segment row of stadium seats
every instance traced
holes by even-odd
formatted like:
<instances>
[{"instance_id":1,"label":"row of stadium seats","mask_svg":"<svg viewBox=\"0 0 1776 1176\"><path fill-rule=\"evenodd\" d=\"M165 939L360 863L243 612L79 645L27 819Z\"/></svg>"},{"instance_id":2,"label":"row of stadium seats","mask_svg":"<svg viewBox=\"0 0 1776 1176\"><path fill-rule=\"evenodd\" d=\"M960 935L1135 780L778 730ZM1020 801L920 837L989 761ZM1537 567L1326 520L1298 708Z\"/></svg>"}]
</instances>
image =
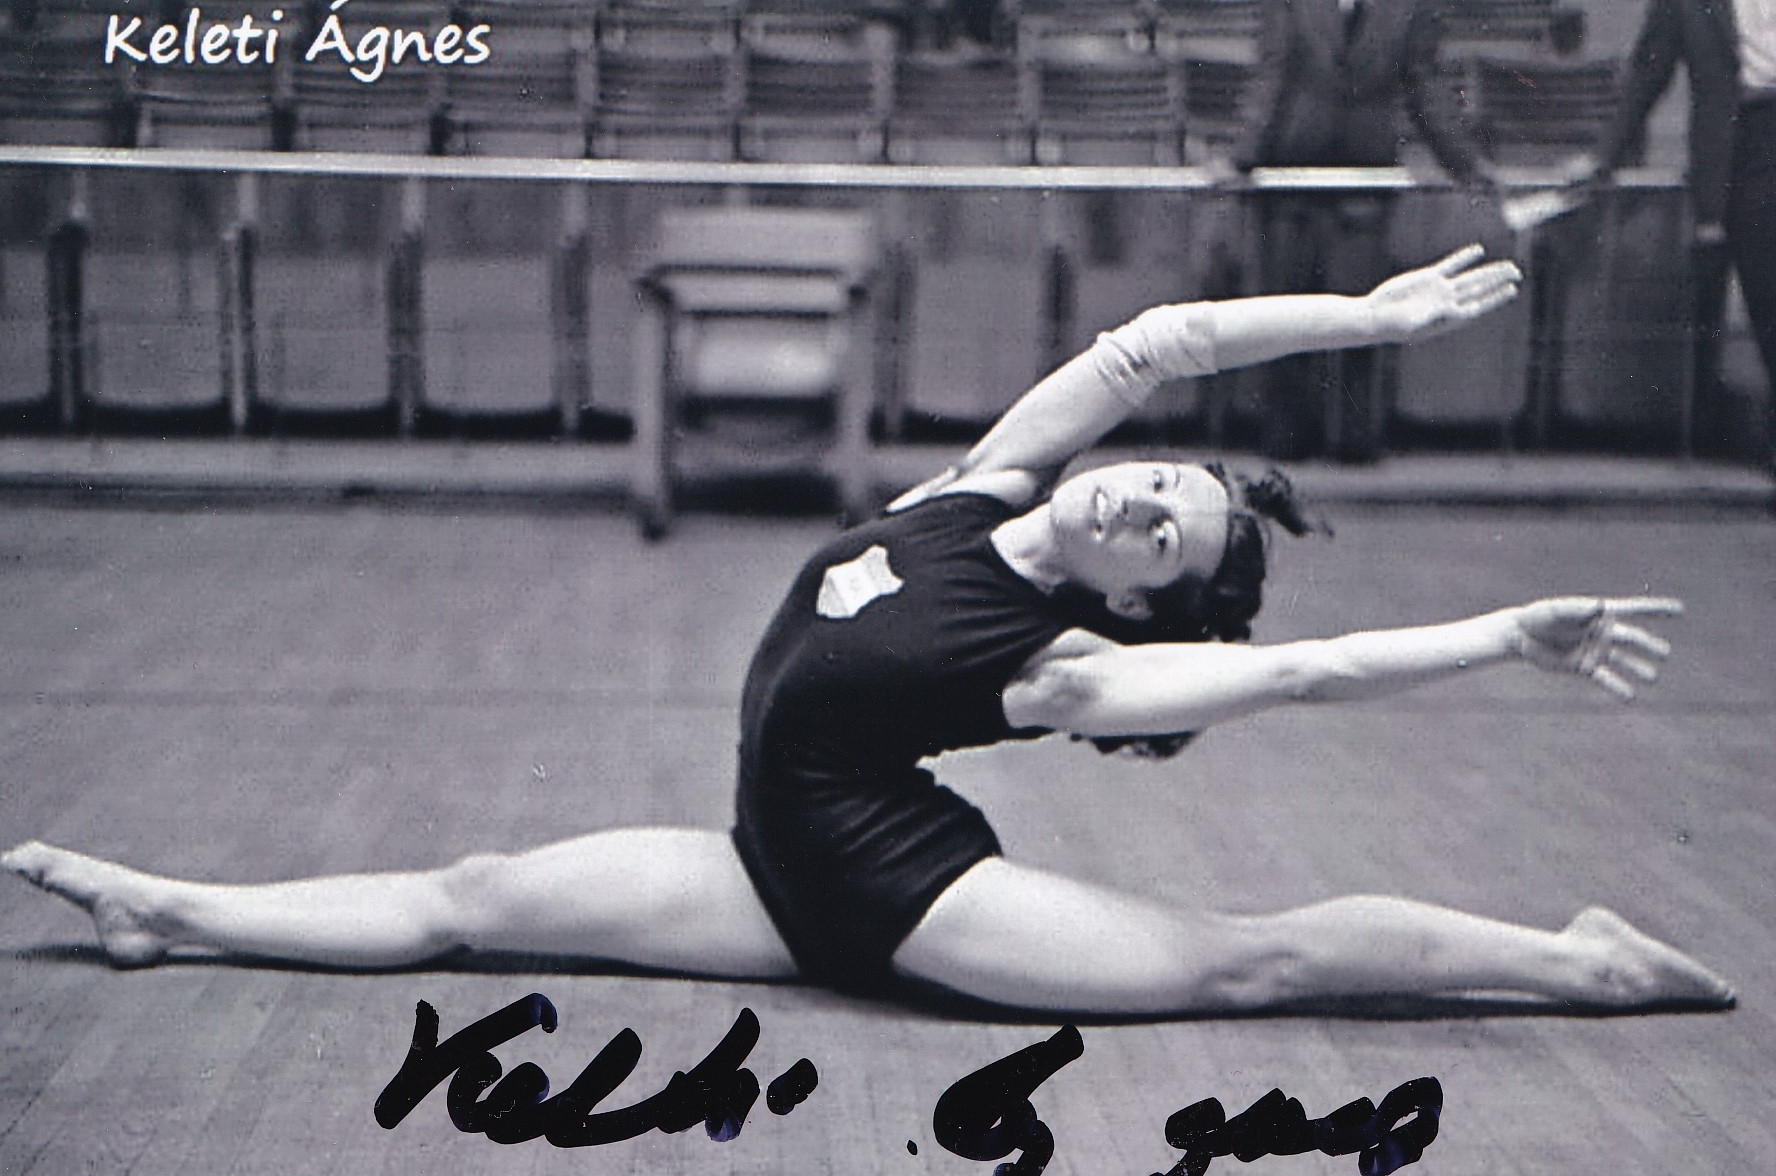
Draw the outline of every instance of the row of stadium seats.
<instances>
[{"instance_id":1,"label":"row of stadium seats","mask_svg":"<svg viewBox=\"0 0 1776 1176\"><path fill-rule=\"evenodd\" d=\"M51 189L75 179L73 172L0 168L0 198L14 214L0 229L0 430L485 436L623 437L637 405L633 341L641 335L637 277L646 272L663 208L725 205L720 187L268 175L251 182L222 174L122 168L92 170L74 201ZM867 210L879 225L884 256L868 297L874 329L872 414L886 437L961 437L990 420L1055 362L1149 304L1242 293L1250 266L1250 197L1232 192L934 191L832 194L825 207ZM1681 246L1681 188L1617 191L1597 218L1571 227L1577 238L1604 243L1534 265L1571 288L1558 302L1531 295L1474 330L1405 351L1390 379L1394 443L1539 444L1560 438L1563 420L1666 440L1675 437L1684 372L1684 297L1665 260ZM1234 445L1255 443L1263 406L1250 372L1169 386L1144 409L1138 425L1151 437ZM1400 195L1389 252L1405 263L1479 238L1498 254L1513 250L1495 215L1457 191L1430 189Z\"/></svg>"},{"instance_id":2,"label":"row of stadium seats","mask_svg":"<svg viewBox=\"0 0 1776 1176\"><path fill-rule=\"evenodd\" d=\"M728 0L478 0L479 12L519 23L560 28L601 26L636 44L677 47L697 42L709 47L741 39L805 43L849 34L861 22L892 28L903 48L953 40L958 23L988 26L970 30L975 42L1030 51L1044 44L1072 52L1098 52L1117 43L1138 50L1166 45L1167 41L1222 36L1230 43L1256 34L1259 0L978 0ZM1453 41L1511 41L1549 44L1563 54L1575 50L1583 33L1583 10L1547 0L1447 0L1442 11L1447 34ZM0 7L0 31L65 33L101 29L111 12L179 19L189 0L9 0ZM404 16L447 15L466 11L460 0L392 0L378 10ZM315 0L291 0L311 20L324 5ZM964 7L987 19L954 19Z\"/></svg>"},{"instance_id":3,"label":"row of stadium seats","mask_svg":"<svg viewBox=\"0 0 1776 1176\"><path fill-rule=\"evenodd\" d=\"M134 63L122 52L107 66L100 51L109 19L86 0L31 0L42 7L0 39L0 142L651 159L897 162L1168 164L1197 160L1225 145L1239 128L1242 97L1255 69L1256 0L1160 0L1139 4L1027 1L1015 14L1016 35L1004 49L908 49L877 5L654 4L487 0L386 0L373 10L384 28L487 27L492 54L480 64L358 63L377 79L366 84L334 50L307 61L300 52L329 15L322 4L289 14L277 63ZM1482 137L1575 142L1610 84L1610 66L1560 61L1562 11L1549 0L1466 0L1451 37L1450 100L1477 102ZM201 5L203 28L266 16L246 0ZM1534 50L1489 68L1478 54L1503 42ZM145 31L186 11L176 2L141 11ZM363 34L366 17L345 9L347 43Z\"/></svg>"}]
</instances>

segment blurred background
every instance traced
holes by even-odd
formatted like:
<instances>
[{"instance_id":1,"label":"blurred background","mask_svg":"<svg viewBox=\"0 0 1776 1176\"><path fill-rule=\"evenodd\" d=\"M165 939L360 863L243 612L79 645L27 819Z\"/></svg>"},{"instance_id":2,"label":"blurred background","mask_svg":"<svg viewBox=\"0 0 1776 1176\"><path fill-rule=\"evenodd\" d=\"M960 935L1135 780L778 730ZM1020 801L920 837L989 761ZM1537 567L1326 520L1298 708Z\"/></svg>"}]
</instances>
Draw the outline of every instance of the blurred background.
<instances>
[{"instance_id":1,"label":"blurred background","mask_svg":"<svg viewBox=\"0 0 1776 1176\"><path fill-rule=\"evenodd\" d=\"M1265 50L1267 4L1250 0L359 0L339 13L350 45L371 28L489 27L490 60L475 66L403 60L364 85L334 52L303 60L327 7L287 4L276 63L104 63L109 18L171 24L270 24L270 8L231 0L192 11L176 0L10 0L0 8L0 435L13 476L55 466L58 440L214 440L170 450L193 474L319 458L311 439L373 471L434 441L525 443L509 461L575 462L576 477L668 503L678 471L797 463L836 473L847 506L897 481L893 455L907 446L964 444L1045 371L1148 304L1276 289L1277 209L1306 207L1317 225L1309 287L1422 262L1472 239L1527 266L1527 296L1474 330L1365 364L1360 386L1322 371L1232 373L1163 389L1118 440L1365 464L1389 455L1569 453L1712 459L1759 469L1770 461L1770 393L1735 282L1698 348L1682 78L1640 122L1612 183L1569 189L1576 159L1599 153L1619 108L1623 68L1647 11L1638 0L1462 0L1341 4L1349 47L1387 27L1387 8L1423 9L1399 60L1335 83L1374 107L1391 158L1351 155L1352 166L1279 166L1249 153L1297 59ZM1511 200L1583 192L1557 215L1508 215ZM1455 175L1430 128L1479 161Z\"/></svg>"}]
</instances>

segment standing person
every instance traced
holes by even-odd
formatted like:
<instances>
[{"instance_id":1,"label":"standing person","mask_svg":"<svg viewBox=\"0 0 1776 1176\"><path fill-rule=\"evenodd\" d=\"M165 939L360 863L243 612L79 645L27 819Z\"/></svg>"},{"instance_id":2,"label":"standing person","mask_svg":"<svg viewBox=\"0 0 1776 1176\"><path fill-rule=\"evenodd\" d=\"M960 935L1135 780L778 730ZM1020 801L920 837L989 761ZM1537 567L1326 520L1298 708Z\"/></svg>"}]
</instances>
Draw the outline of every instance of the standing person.
<instances>
[{"instance_id":1,"label":"standing person","mask_svg":"<svg viewBox=\"0 0 1776 1176\"><path fill-rule=\"evenodd\" d=\"M1439 0L1262 0L1260 60L1245 136L1235 149L1235 166L1390 167L1400 164L1399 116L1403 106L1442 166L1464 185L1488 179L1474 144L1440 103L1434 67L1444 32ZM1389 193L1268 192L1257 195L1263 288L1267 291L1361 293L1389 273L1388 231L1393 199ZM1366 348L1285 360L1267 370L1262 446L1269 457L1288 461L1323 453L1343 461L1372 461L1380 454L1387 408L1386 374L1375 350Z\"/></svg>"},{"instance_id":2,"label":"standing person","mask_svg":"<svg viewBox=\"0 0 1776 1176\"><path fill-rule=\"evenodd\" d=\"M1281 705L1380 696L1489 665L1517 662L1586 678L1622 696L1654 677L1666 644L1631 622L1675 607L1659 600L1553 599L1444 624L1261 647L1244 644L1261 598L1266 517L1297 533L1307 525L1280 474L1252 483L1215 468L1149 461L1109 466L1056 482L1063 465L1125 417L1162 381L1275 358L1295 350L1424 339L1513 298L1519 275L1509 261L1480 265L1477 246L1383 284L1364 298L1300 295L1157 307L1112 332L1028 391L956 468L911 491L878 518L833 538L800 571L755 653L742 700L737 820L731 836L708 829L610 829L516 854L476 854L444 869L230 886L165 879L32 842L5 854L4 866L89 910L114 961L143 964L182 944L341 967L398 967L467 948L562 953L734 978L805 978L848 990L890 992L910 980L1021 1008L1127 1014L1228 1010L1326 996L1505 988L1609 1008L1675 1000L1725 1006L1731 990L1699 964L1596 907L1552 933L1399 898L1351 896L1269 916L1233 917L1162 904L1007 860L983 814L917 765L945 751L1064 732L1113 741L1191 730Z\"/></svg>"},{"instance_id":3,"label":"standing person","mask_svg":"<svg viewBox=\"0 0 1776 1176\"><path fill-rule=\"evenodd\" d=\"M1733 428L1720 381L1721 336L1728 266L1737 269L1767 380L1776 379L1776 0L1650 0L1642 28L1620 80L1620 105L1596 155L1578 169L1581 180L1602 179L1629 160L1639 144L1650 109L1667 88L1680 61L1687 65L1690 91L1688 154L1694 224L1692 258L1695 288L1696 365L1694 439L1703 452L1730 452Z\"/></svg>"}]
</instances>

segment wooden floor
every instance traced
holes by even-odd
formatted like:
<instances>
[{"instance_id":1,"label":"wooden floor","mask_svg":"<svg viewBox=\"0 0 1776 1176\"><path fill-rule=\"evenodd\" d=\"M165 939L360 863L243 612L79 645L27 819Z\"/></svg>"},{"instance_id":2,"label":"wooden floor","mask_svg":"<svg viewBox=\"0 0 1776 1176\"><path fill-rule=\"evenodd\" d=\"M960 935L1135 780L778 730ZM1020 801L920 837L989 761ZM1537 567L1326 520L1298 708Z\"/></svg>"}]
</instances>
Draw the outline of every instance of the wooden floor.
<instances>
[{"instance_id":1,"label":"wooden floor","mask_svg":"<svg viewBox=\"0 0 1776 1176\"><path fill-rule=\"evenodd\" d=\"M1613 1176L1776 1172L1776 886L1776 753L1776 526L1763 519L1399 511L1343 517L1336 542L1290 542L1279 554L1263 641L1456 615L1554 590L1673 593L1690 601L1672 668L1653 696L1630 708L1523 669L1491 672L1384 704L1275 714L1216 731L1166 767L1110 761L1060 740L950 759L942 775L988 810L1012 856L1186 903L1253 912L1360 890L1394 892L1551 927L1598 901L1693 952L1739 985L1735 1012L1598 1018L1539 1014L1505 1005L1357 1008L1341 1014L1084 1026L1084 1055L1043 1084L1033 1101L1058 1142L1050 1173L1143 1176L1178 1161L1162 1130L1171 1112L1212 1095L1233 1114L1278 1085L1316 1116L1427 1074L1445 1089L1442 1130L1416 1170L1435 1175L1606 1172ZM442 863L472 848L515 848L614 823L727 823L738 689L750 646L793 568L826 532L820 521L689 517L668 544L646 547L614 512L425 513L375 507L185 511L77 509L0 501L0 842L36 836L159 871L228 882ZM874 1004L806 988L613 975L516 958L377 976L196 963L120 973L103 964L77 911L0 879L0 1173L275 1173L988 1173L936 1145L931 1111L950 1082L1053 1031L1054 1025ZM737 1140L653 1134L588 1152L496 1143L452 1128L440 1089L392 1131L373 1122L371 1104L405 1057L416 1000L436 1005L447 1034L534 990L554 1001L561 1026L499 1048L505 1066L535 1060L561 1089L623 1026L646 1044L640 1067L611 1103L644 1098L709 1051L745 1006L763 1022L749 1065L766 1081L805 1055L819 1068L819 1089L787 1118L756 1111ZM1276 1176L1355 1172L1356 1158L1313 1154L1256 1161Z\"/></svg>"}]
</instances>

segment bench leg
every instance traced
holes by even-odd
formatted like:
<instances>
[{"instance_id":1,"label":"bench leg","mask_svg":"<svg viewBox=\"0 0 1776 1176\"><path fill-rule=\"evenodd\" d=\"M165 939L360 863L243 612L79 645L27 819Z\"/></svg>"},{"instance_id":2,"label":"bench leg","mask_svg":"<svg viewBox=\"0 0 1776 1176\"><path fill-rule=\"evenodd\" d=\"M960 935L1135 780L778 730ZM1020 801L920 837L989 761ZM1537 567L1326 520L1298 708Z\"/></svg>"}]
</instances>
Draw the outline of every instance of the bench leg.
<instances>
[{"instance_id":1,"label":"bench leg","mask_svg":"<svg viewBox=\"0 0 1776 1176\"><path fill-rule=\"evenodd\" d=\"M667 331L664 309L656 298L646 298L637 324L633 345L632 415L633 419L631 505L644 536L652 541L662 538L669 532L672 519L668 414Z\"/></svg>"},{"instance_id":2,"label":"bench leg","mask_svg":"<svg viewBox=\"0 0 1776 1176\"><path fill-rule=\"evenodd\" d=\"M846 525L856 525L874 514L874 480L870 449L869 426L874 400L874 360L870 317L864 313L861 305L854 304L848 316L847 351L843 384L839 392L835 479Z\"/></svg>"}]
</instances>

